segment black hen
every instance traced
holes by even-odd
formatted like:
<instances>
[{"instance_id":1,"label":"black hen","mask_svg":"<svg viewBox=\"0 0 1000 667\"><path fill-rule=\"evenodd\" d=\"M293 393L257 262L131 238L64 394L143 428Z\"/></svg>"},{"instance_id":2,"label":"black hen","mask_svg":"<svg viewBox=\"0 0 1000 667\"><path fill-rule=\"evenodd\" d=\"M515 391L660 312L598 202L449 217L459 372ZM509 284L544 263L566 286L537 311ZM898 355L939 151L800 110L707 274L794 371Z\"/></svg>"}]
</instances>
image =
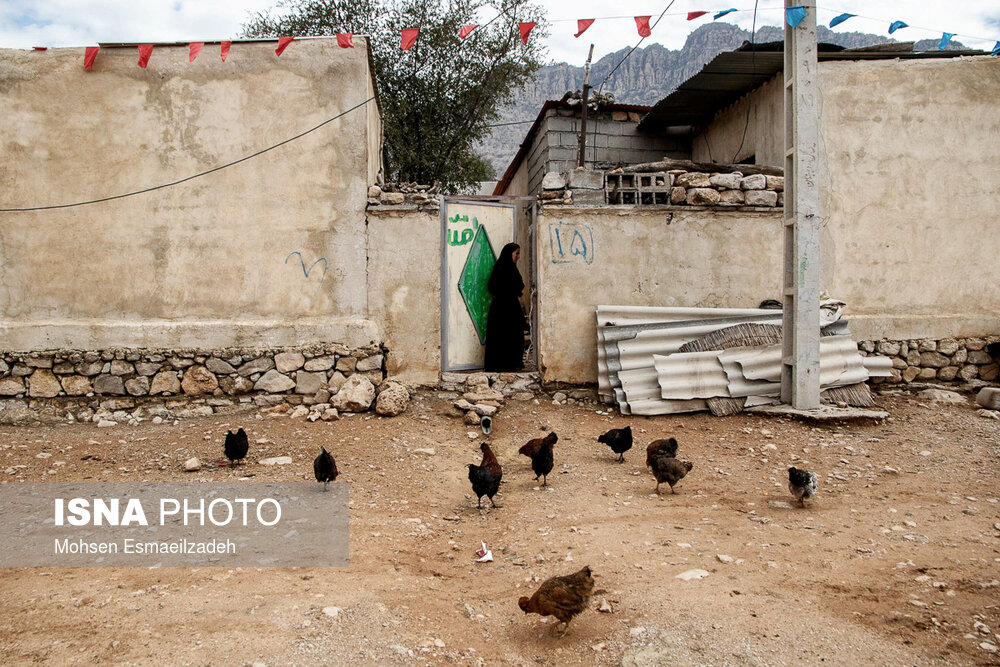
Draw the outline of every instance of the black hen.
<instances>
[{"instance_id":1,"label":"black hen","mask_svg":"<svg viewBox=\"0 0 1000 667\"><path fill-rule=\"evenodd\" d=\"M477 496L478 502L477 506L481 508L481 498L487 495L493 507L498 507L493 500L494 495L498 492L502 476L502 469L488 444L483 442L480 447L483 453L483 458L480 465L468 464L469 478L474 492Z\"/></svg>"},{"instance_id":2,"label":"black hen","mask_svg":"<svg viewBox=\"0 0 1000 667\"><path fill-rule=\"evenodd\" d=\"M812 472L794 467L788 468L789 479L789 483L788 487L790 492L800 503L804 508L805 504L805 500L811 497L816 493L818 486L817 476Z\"/></svg>"},{"instance_id":3,"label":"black hen","mask_svg":"<svg viewBox=\"0 0 1000 667\"><path fill-rule=\"evenodd\" d=\"M613 452L619 455L619 462L624 462L624 452L628 451L632 447L633 441L631 426L627 426L622 429L612 429L598 437L598 442L604 443L611 448Z\"/></svg>"},{"instance_id":4,"label":"black hen","mask_svg":"<svg viewBox=\"0 0 1000 667\"><path fill-rule=\"evenodd\" d=\"M327 486L329 482L333 482L338 475L338 471L334 457L323 448L321 448L321 452L314 461L314 473L317 481L324 483L324 491L327 491Z\"/></svg>"},{"instance_id":5,"label":"black hen","mask_svg":"<svg viewBox=\"0 0 1000 667\"><path fill-rule=\"evenodd\" d=\"M672 437L668 439L660 439L652 441L647 447L647 454L646 463L647 467L652 467L652 458L656 455L662 455L673 458L677 456L678 444L675 438Z\"/></svg>"},{"instance_id":6,"label":"black hen","mask_svg":"<svg viewBox=\"0 0 1000 667\"><path fill-rule=\"evenodd\" d=\"M247 435L243 428L239 428L237 432L227 431L224 446L224 454L234 467L236 462L245 458L248 452L249 445Z\"/></svg>"}]
</instances>

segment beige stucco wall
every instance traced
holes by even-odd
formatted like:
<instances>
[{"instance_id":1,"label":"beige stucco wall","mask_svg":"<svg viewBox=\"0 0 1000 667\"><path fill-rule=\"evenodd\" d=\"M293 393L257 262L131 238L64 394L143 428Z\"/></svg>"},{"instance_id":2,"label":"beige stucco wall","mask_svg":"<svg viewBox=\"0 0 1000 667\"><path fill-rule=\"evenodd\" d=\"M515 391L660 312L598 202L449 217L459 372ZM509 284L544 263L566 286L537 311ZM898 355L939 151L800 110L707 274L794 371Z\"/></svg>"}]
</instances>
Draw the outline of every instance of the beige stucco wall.
<instances>
[{"instance_id":1,"label":"beige stucco wall","mask_svg":"<svg viewBox=\"0 0 1000 667\"><path fill-rule=\"evenodd\" d=\"M381 337L378 324L369 319L364 278L366 271L365 203L367 186L380 161L370 142L378 117L369 104L298 140L237 165L176 186L125 199L60 210L0 214L0 336L6 349L141 347L222 347L236 345L293 345L322 340L361 345ZM365 41L358 37L355 49L339 49L333 39L297 40L278 58L272 42L235 43L225 64L211 44L190 64L187 46L156 46L147 69L138 69L136 47L102 48L91 73L83 69L83 48L0 52L0 81L5 111L0 130L0 208L68 203L125 193L191 176L283 141L365 100L373 92Z\"/></svg>"},{"instance_id":2,"label":"beige stucco wall","mask_svg":"<svg viewBox=\"0 0 1000 667\"><path fill-rule=\"evenodd\" d=\"M781 73L759 88L718 113L710 126L695 136L692 145L693 161L728 163L740 162L750 156L755 156L755 163L784 167L784 140L782 119L784 113L783 82ZM750 110L749 119L746 111L749 104Z\"/></svg>"},{"instance_id":3,"label":"beige stucco wall","mask_svg":"<svg viewBox=\"0 0 1000 667\"><path fill-rule=\"evenodd\" d=\"M386 369L389 377L410 384L436 384L440 376L441 354L441 224L438 211L372 211L368 215L368 297L371 317L383 325L387 349Z\"/></svg>"},{"instance_id":4,"label":"beige stucco wall","mask_svg":"<svg viewBox=\"0 0 1000 667\"><path fill-rule=\"evenodd\" d=\"M545 207L539 215L537 242L540 370L544 382L596 382L596 305L619 305L731 307L755 307L761 300L779 296L781 283L781 212L720 210L662 209ZM590 254L572 253L574 232L579 230L588 242ZM553 233L559 228L563 255Z\"/></svg>"},{"instance_id":5,"label":"beige stucco wall","mask_svg":"<svg viewBox=\"0 0 1000 667\"><path fill-rule=\"evenodd\" d=\"M820 182L825 235L822 244L822 289L847 302L855 338L935 338L994 334L1000 331L1000 283L997 232L1000 221L1000 167L994 152L1000 141L1000 110L995 103L1000 89L1000 58L982 57L947 59L825 62L820 64ZM758 162L783 165L781 75L750 95L753 106L744 154L756 151ZM695 160L708 160L705 138L718 159L731 157L744 130L747 98L717 115L711 126L695 140Z\"/></svg>"}]
</instances>

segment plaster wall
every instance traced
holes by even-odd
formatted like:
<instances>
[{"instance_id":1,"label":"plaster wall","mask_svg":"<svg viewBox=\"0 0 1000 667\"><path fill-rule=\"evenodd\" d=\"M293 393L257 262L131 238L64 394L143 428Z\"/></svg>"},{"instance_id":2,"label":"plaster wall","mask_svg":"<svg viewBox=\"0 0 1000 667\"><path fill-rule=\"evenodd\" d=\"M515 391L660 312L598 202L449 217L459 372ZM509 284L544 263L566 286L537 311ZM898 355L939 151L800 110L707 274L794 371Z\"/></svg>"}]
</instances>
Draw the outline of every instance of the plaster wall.
<instances>
[{"instance_id":1,"label":"plaster wall","mask_svg":"<svg viewBox=\"0 0 1000 667\"><path fill-rule=\"evenodd\" d=\"M441 360L441 220L438 211L373 211L368 212L368 298L371 318L383 325L387 349L386 369L389 378L410 384L436 384L440 378Z\"/></svg>"},{"instance_id":2,"label":"plaster wall","mask_svg":"<svg viewBox=\"0 0 1000 667\"><path fill-rule=\"evenodd\" d=\"M821 207L823 220L821 288L847 302L852 331L857 339L905 339L980 336L1000 332L1000 277L998 273L996 231L1000 221L1000 168L993 151L1000 142L1000 112L995 103L1000 86L1000 59L984 56L947 59L858 61L827 61L819 64L820 136L819 156ZM709 161L709 144L716 160L729 161L742 137L748 103L752 105L745 147L739 156L756 153L757 162L782 166L783 122L782 79L781 75L717 115L711 126L694 139L694 160Z\"/></svg>"},{"instance_id":3,"label":"plaster wall","mask_svg":"<svg viewBox=\"0 0 1000 667\"><path fill-rule=\"evenodd\" d=\"M366 290L357 288L366 271L365 203L368 179L377 171L381 156L372 153L379 118L372 101L300 139L233 166L175 186L124 199L55 210L0 214L0 336L7 350L98 349L116 346L161 348L300 345L318 340L361 346L381 337L378 325L369 320ZM138 68L136 47L102 48L91 72L83 69L83 48L0 52L0 86L6 114L0 129L0 208L64 204L126 193L188 177L267 148L362 103L373 94L366 41L358 37L355 49L339 49L333 39L296 40L277 58L273 42L235 42L225 64L208 47L194 63L189 63L187 46L156 46L146 70Z\"/></svg>"},{"instance_id":4,"label":"plaster wall","mask_svg":"<svg viewBox=\"0 0 1000 667\"><path fill-rule=\"evenodd\" d=\"M782 232L781 212L733 210L659 208L646 210L629 207L585 208L550 206L540 210L536 246L538 255L539 363L543 382L596 382L596 307L603 304L626 305L725 307L755 307L763 299L774 298L781 290Z\"/></svg>"}]
</instances>

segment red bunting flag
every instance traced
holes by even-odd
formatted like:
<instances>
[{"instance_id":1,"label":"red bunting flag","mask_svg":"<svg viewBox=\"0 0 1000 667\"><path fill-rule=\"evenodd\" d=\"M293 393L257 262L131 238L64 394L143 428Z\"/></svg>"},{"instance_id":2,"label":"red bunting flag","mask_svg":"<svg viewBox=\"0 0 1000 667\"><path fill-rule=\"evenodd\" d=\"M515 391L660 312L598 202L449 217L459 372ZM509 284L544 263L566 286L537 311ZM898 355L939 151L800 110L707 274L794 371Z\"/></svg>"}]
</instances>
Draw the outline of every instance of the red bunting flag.
<instances>
[{"instance_id":1,"label":"red bunting flag","mask_svg":"<svg viewBox=\"0 0 1000 667\"><path fill-rule=\"evenodd\" d=\"M284 37L279 37L278 42L278 46L275 51L275 55L280 56L288 45L294 38L293 36L286 36Z\"/></svg>"},{"instance_id":2,"label":"red bunting flag","mask_svg":"<svg viewBox=\"0 0 1000 667\"><path fill-rule=\"evenodd\" d=\"M638 34L642 37L650 37L651 31L649 24L650 16L636 16L634 18L637 26Z\"/></svg>"},{"instance_id":3,"label":"red bunting flag","mask_svg":"<svg viewBox=\"0 0 1000 667\"><path fill-rule=\"evenodd\" d=\"M189 44L189 62L193 62L201 52L204 46L204 42L193 42Z\"/></svg>"},{"instance_id":4,"label":"red bunting flag","mask_svg":"<svg viewBox=\"0 0 1000 667\"><path fill-rule=\"evenodd\" d=\"M462 26L459 32L459 38L464 40L471 32L479 26L476 24L469 24Z\"/></svg>"},{"instance_id":5,"label":"red bunting flag","mask_svg":"<svg viewBox=\"0 0 1000 667\"><path fill-rule=\"evenodd\" d=\"M342 48L354 48L353 39L353 33L337 33L336 37L338 45Z\"/></svg>"},{"instance_id":6,"label":"red bunting flag","mask_svg":"<svg viewBox=\"0 0 1000 667\"><path fill-rule=\"evenodd\" d=\"M230 50L231 45L233 41L221 41L221 50L220 52L222 61L225 62Z\"/></svg>"},{"instance_id":7,"label":"red bunting flag","mask_svg":"<svg viewBox=\"0 0 1000 667\"><path fill-rule=\"evenodd\" d=\"M401 46L402 50L409 50L415 43L417 39L419 28L412 28L410 29L403 29L401 32Z\"/></svg>"},{"instance_id":8,"label":"red bunting flag","mask_svg":"<svg viewBox=\"0 0 1000 667\"><path fill-rule=\"evenodd\" d=\"M36 51L46 51L48 48L49 47L39 46L35 46L32 48Z\"/></svg>"},{"instance_id":9,"label":"red bunting flag","mask_svg":"<svg viewBox=\"0 0 1000 667\"><path fill-rule=\"evenodd\" d=\"M527 45L528 38L531 31L536 26L536 22L521 22L517 25L519 25L520 38L523 44Z\"/></svg>"},{"instance_id":10,"label":"red bunting flag","mask_svg":"<svg viewBox=\"0 0 1000 667\"><path fill-rule=\"evenodd\" d=\"M86 70L91 70L97 55L100 49L99 45L98 47L86 47L85 51L85 55L84 64Z\"/></svg>"},{"instance_id":11,"label":"red bunting flag","mask_svg":"<svg viewBox=\"0 0 1000 667\"><path fill-rule=\"evenodd\" d=\"M687 16L687 20L690 21L700 17L708 13L707 11L697 11L693 12L688 12Z\"/></svg>"},{"instance_id":12,"label":"red bunting flag","mask_svg":"<svg viewBox=\"0 0 1000 667\"><path fill-rule=\"evenodd\" d=\"M594 23L595 19L577 19L578 28L578 32L573 36L578 38Z\"/></svg>"},{"instance_id":13,"label":"red bunting flag","mask_svg":"<svg viewBox=\"0 0 1000 667\"><path fill-rule=\"evenodd\" d=\"M138 47L139 56L138 65L141 68L146 68L152 52L154 44L140 44Z\"/></svg>"}]
</instances>

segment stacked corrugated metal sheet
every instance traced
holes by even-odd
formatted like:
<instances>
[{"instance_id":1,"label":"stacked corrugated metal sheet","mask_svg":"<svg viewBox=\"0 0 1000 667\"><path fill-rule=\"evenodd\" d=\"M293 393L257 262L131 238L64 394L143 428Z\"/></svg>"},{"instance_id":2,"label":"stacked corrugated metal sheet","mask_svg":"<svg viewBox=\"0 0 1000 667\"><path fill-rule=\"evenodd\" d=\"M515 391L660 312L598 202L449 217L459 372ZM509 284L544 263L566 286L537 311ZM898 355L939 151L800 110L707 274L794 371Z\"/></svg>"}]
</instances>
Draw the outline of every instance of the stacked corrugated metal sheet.
<instances>
[{"instance_id":1,"label":"stacked corrugated metal sheet","mask_svg":"<svg viewBox=\"0 0 1000 667\"><path fill-rule=\"evenodd\" d=\"M755 332L780 332L781 310L614 306L598 306L597 318L599 394L604 402L617 403L622 414L655 415L706 410L714 399L744 399L747 406L773 401L780 392L781 343L745 346L714 344L708 351L694 343L718 332L734 331L742 334L733 337L774 341L774 335L749 335ZM846 321L841 319L823 327L820 349L821 388L854 386L873 376L888 376L891 362L883 357L862 357L849 334ZM719 411L712 406L717 415L739 410ZM681 351L686 346L701 351Z\"/></svg>"}]
</instances>

